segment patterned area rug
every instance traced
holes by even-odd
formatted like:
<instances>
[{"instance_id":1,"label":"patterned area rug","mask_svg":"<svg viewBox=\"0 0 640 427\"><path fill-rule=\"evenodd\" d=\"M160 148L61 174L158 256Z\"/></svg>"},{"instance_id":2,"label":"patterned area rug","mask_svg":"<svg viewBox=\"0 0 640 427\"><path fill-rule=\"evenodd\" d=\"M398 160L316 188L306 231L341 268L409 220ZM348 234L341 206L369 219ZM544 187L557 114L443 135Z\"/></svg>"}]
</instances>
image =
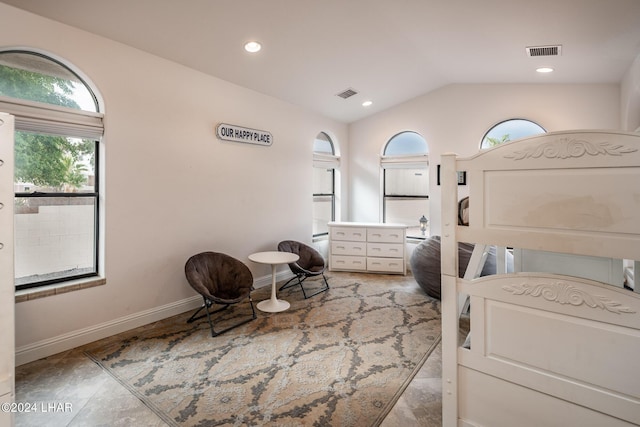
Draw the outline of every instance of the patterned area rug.
<instances>
[{"instance_id":1,"label":"patterned area rug","mask_svg":"<svg viewBox=\"0 0 640 427\"><path fill-rule=\"evenodd\" d=\"M440 340L440 302L427 296L411 277L338 273L329 273L330 290L304 301L298 286L279 292L278 297L291 302L291 308L284 312L271 314L258 311L258 319L212 339L206 318L190 324L185 323L191 312L130 331L123 335L98 341L86 347L86 354L128 389L171 426L264 425L285 426L375 426L380 424L399 396ZM232 321L250 315L248 302L223 311L225 321ZM254 303L269 298L269 286L252 292ZM307 281L311 285L320 286L320 282Z\"/></svg>"}]
</instances>

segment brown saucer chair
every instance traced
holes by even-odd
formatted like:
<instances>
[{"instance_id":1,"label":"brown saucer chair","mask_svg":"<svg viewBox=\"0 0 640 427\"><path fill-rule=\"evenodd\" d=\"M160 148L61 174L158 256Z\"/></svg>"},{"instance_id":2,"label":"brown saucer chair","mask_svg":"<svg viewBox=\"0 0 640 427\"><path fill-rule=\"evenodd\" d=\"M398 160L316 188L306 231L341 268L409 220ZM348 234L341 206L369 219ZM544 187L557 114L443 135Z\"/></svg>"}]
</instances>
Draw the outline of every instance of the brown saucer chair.
<instances>
[{"instance_id":1,"label":"brown saucer chair","mask_svg":"<svg viewBox=\"0 0 640 427\"><path fill-rule=\"evenodd\" d=\"M296 284L294 280L300 285L305 299L316 295L329 289L329 285L326 276L324 275L325 267L325 261L321 254L313 248L303 243L291 240L285 240L278 243L278 251L293 253L299 255L299 261L288 264L295 276L278 289L282 290ZM320 274L323 277L325 286L311 295L307 295L303 283L308 277L319 276Z\"/></svg>"},{"instance_id":2,"label":"brown saucer chair","mask_svg":"<svg viewBox=\"0 0 640 427\"><path fill-rule=\"evenodd\" d=\"M227 331L257 318L250 293L253 289L253 277L247 266L240 261L226 254L214 252L204 252L191 256L185 264L185 275L191 287L203 296L204 304L186 321L190 323L205 316L205 314L195 317L204 307L211 330L212 338ZM252 317L228 327L219 332L215 331L211 315L226 309L232 304L239 303L248 298L253 313ZM215 311L208 310L216 303L225 306Z\"/></svg>"}]
</instances>

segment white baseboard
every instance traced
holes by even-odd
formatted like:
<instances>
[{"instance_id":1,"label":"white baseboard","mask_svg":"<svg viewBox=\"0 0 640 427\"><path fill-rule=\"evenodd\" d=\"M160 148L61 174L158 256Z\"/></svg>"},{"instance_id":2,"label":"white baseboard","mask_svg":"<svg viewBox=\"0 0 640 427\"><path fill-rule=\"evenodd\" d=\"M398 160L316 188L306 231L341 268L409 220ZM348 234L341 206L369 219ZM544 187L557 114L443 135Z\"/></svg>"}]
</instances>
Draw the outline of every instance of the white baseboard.
<instances>
[{"instance_id":1,"label":"white baseboard","mask_svg":"<svg viewBox=\"0 0 640 427\"><path fill-rule=\"evenodd\" d=\"M24 364L65 351L141 326L198 308L202 303L202 298L199 294L185 299L99 324L77 330L16 348L15 361L16 366ZM254 287L259 288L271 285L272 277L269 275L254 279ZM290 271L277 272L276 278L278 282L294 276Z\"/></svg>"},{"instance_id":2,"label":"white baseboard","mask_svg":"<svg viewBox=\"0 0 640 427\"><path fill-rule=\"evenodd\" d=\"M16 366L20 365L67 350L141 326L197 308L203 303L200 294L183 300L136 313L96 325L81 329L16 348Z\"/></svg>"}]
</instances>

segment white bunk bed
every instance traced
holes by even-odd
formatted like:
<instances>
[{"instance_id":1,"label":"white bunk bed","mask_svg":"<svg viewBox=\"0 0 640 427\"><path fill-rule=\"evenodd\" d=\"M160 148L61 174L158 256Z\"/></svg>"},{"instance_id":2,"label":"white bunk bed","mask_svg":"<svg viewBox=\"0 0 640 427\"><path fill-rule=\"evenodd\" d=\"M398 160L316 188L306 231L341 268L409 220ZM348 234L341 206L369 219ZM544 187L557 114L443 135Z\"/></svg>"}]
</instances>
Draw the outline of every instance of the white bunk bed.
<instances>
[{"instance_id":1,"label":"white bunk bed","mask_svg":"<svg viewBox=\"0 0 640 427\"><path fill-rule=\"evenodd\" d=\"M574 131L551 133L504 144L464 159L452 154L443 154L441 170L442 218L443 426L527 426L640 426L640 295L629 290L582 278L548 273L499 274L471 280L458 278L457 241L462 242L640 261L640 134L604 131ZM469 188L469 226L458 226L457 171L466 171ZM470 295L470 348L460 347L459 314L464 295Z\"/></svg>"}]
</instances>

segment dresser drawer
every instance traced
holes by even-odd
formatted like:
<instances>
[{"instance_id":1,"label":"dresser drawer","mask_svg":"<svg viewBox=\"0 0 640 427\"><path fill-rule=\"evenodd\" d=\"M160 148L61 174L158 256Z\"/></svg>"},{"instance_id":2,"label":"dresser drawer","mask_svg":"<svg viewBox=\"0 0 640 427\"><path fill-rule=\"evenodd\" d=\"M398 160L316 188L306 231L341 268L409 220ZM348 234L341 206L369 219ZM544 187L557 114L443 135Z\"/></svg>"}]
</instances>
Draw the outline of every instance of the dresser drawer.
<instances>
[{"instance_id":1,"label":"dresser drawer","mask_svg":"<svg viewBox=\"0 0 640 427\"><path fill-rule=\"evenodd\" d=\"M379 272L400 273L404 273L404 258L375 258L367 257L367 271Z\"/></svg>"},{"instance_id":2,"label":"dresser drawer","mask_svg":"<svg viewBox=\"0 0 640 427\"><path fill-rule=\"evenodd\" d=\"M335 255L366 256L367 252L367 247L366 243L362 242L338 241L333 241L331 244L331 253Z\"/></svg>"},{"instance_id":3,"label":"dresser drawer","mask_svg":"<svg viewBox=\"0 0 640 427\"><path fill-rule=\"evenodd\" d=\"M330 270L348 270L365 271L367 268L367 258L363 256L362 257L356 256L350 256L332 255L330 262Z\"/></svg>"},{"instance_id":4,"label":"dresser drawer","mask_svg":"<svg viewBox=\"0 0 640 427\"><path fill-rule=\"evenodd\" d=\"M403 248L404 244L398 243L367 243L367 256L372 257L391 257L400 258L404 257L404 252Z\"/></svg>"},{"instance_id":5,"label":"dresser drawer","mask_svg":"<svg viewBox=\"0 0 640 427\"><path fill-rule=\"evenodd\" d=\"M366 241L367 235L367 228L347 227L330 227L332 240L351 241Z\"/></svg>"},{"instance_id":6,"label":"dresser drawer","mask_svg":"<svg viewBox=\"0 0 640 427\"><path fill-rule=\"evenodd\" d=\"M400 243L403 243L405 235L404 229L398 229L372 228L368 228L367 231L367 241L372 242Z\"/></svg>"}]
</instances>

